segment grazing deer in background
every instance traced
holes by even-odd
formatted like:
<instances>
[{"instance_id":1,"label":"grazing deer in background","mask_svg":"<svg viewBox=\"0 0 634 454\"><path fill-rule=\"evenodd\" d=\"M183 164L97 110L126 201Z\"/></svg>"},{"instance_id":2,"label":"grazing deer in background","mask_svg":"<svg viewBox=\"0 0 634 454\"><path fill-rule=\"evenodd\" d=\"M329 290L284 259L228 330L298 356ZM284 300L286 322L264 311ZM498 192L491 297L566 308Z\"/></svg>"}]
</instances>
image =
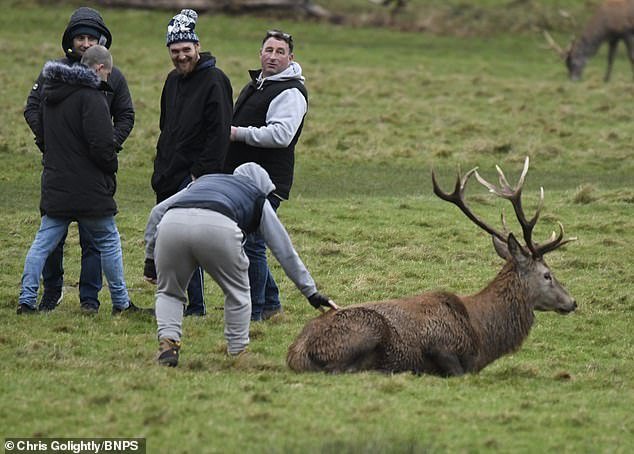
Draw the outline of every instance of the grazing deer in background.
<instances>
[{"instance_id":1,"label":"grazing deer in background","mask_svg":"<svg viewBox=\"0 0 634 454\"><path fill-rule=\"evenodd\" d=\"M294 371L352 372L366 370L393 372L409 371L445 376L453 376L477 372L498 358L518 349L529 333L534 319L534 310L555 311L561 314L568 314L577 308L576 302L555 278L543 259L544 255L575 239L564 239L563 226L559 223L560 233L543 244L533 242L532 233L543 205L543 187L535 215L529 221L524 214L521 201L522 188L529 164L528 157L516 188L511 188L499 166L500 188L482 180L475 167L463 177L459 174L453 194L445 193L440 189L432 172L433 190L438 197L456 205L473 222L492 236L495 250L507 262L495 278L482 291L470 296L459 296L452 293L433 292L407 298L361 304L327 312L309 322L288 350L287 364ZM498 232L474 215L464 201L465 186L472 174L492 192L510 201L522 229L525 246L521 245L512 233L507 233L504 221L504 233Z\"/></svg>"},{"instance_id":2,"label":"grazing deer in background","mask_svg":"<svg viewBox=\"0 0 634 454\"><path fill-rule=\"evenodd\" d=\"M563 50L545 30L544 34L549 44L565 62L571 80L579 80L588 59L596 54L601 44L607 40L609 46L607 68L604 78L605 83L609 81L618 43L622 39L625 44L634 76L634 0L604 0L588 22L580 36L571 43L567 50Z\"/></svg>"}]
</instances>

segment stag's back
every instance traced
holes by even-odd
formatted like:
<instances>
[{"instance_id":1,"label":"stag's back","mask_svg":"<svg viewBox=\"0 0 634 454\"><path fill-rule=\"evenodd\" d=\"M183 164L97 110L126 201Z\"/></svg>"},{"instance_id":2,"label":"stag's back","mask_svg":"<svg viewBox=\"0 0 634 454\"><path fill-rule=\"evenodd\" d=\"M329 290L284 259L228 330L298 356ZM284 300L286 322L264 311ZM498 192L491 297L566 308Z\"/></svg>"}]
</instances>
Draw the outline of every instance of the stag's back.
<instances>
[{"instance_id":1,"label":"stag's back","mask_svg":"<svg viewBox=\"0 0 634 454\"><path fill-rule=\"evenodd\" d=\"M599 7L587 24L584 35L595 36L598 34L609 34L611 33L622 34L628 31L634 30L634 0L605 0Z\"/></svg>"},{"instance_id":2,"label":"stag's back","mask_svg":"<svg viewBox=\"0 0 634 454\"><path fill-rule=\"evenodd\" d=\"M296 371L312 371L347 372L370 369L397 372L410 370L427 373L438 373L428 356L434 352L450 348L466 358L472 364L478 351L479 339L469 320L469 316L459 297L448 293L427 293L410 298L360 304L337 311L331 311L309 322L289 349L287 360L289 367Z\"/></svg>"}]
</instances>

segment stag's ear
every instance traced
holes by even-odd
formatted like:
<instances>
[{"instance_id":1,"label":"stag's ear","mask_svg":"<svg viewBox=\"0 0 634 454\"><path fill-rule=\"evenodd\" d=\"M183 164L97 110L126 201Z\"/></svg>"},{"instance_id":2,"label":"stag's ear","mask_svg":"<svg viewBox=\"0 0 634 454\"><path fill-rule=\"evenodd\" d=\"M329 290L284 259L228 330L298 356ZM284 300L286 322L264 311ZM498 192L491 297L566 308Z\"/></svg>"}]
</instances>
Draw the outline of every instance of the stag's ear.
<instances>
[{"instance_id":1,"label":"stag's ear","mask_svg":"<svg viewBox=\"0 0 634 454\"><path fill-rule=\"evenodd\" d=\"M491 236L495 250L499 256L500 257L505 260L509 260L511 257L506 243L502 241L495 236Z\"/></svg>"},{"instance_id":2,"label":"stag's ear","mask_svg":"<svg viewBox=\"0 0 634 454\"><path fill-rule=\"evenodd\" d=\"M508 252L511 258L520 266L525 266L529 264L531 257L520 244L511 232L508 237L507 244Z\"/></svg>"}]
</instances>

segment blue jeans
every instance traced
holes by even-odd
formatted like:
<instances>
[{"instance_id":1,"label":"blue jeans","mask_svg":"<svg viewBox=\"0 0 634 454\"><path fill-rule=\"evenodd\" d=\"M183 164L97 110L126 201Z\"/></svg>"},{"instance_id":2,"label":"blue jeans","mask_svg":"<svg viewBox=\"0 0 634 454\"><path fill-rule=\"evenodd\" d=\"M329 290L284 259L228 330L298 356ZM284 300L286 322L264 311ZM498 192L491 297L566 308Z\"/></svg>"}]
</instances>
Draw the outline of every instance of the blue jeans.
<instances>
[{"instance_id":1,"label":"blue jeans","mask_svg":"<svg viewBox=\"0 0 634 454\"><path fill-rule=\"evenodd\" d=\"M86 229L100 254L101 263L108 282L113 306L123 310L129 306L129 298L124 277L121 245L118 231L113 216L99 218L83 218L78 220L79 225ZM35 308L39 286L39 281L45 262L51 253L66 234L71 220L63 218L53 218L45 215L42 218L40 227L27 254L24 267L19 303Z\"/></svg>"},{"instance_id":2,"label":"blue jeans","mask_svg":"<svg viewBox=\"0 0 634 454\"><path fill-rule=\"evenodd\" d=\"M187 293L189 302L188 306L188 310L198 312L202 314L206 314L206 308L204 300L204 276L202 268L197 267L194 272L187 288ZM185 188L188 184L192 182L191 176L188 175L181 183L178 188L177 192ZM157 204L168 198L174 194L161 194L160 197L157 193Z\"/></svg>"},{"instance_id":3,"label":"blue jeans","mask_svg":"<svg viewBox=\"0 0 634 454\"><path fill-rule=\"evenodd\" d=\"M82 225L79 225L79 236L81 248L81 267L79 285L80 302L84 302L88 301L99 306L98 295L102 287L102 274L100 254L88 232ZM63 251L66 238L66 233L47 259L42 272L43 284L45 291L61 291L63 284Z\"/></svg>"},{"instance_id":4,"label":"blue jeans","mask_svg":"<svg viewBox=\"0 0 634 454\"><path fill-rule=\"evenodd\" d=\"M264 310L273 310L277 309L281 306L279 298L279 290L268 266L266 251L266 245L262 236L257 232L248 235L244 247L246 253L250 263L248 272L249 278L252 306L251 319L255 321L260 320ZM272 195L268 199L276 212L281 202L279 198Z\"/></svg>"}]
</instances>

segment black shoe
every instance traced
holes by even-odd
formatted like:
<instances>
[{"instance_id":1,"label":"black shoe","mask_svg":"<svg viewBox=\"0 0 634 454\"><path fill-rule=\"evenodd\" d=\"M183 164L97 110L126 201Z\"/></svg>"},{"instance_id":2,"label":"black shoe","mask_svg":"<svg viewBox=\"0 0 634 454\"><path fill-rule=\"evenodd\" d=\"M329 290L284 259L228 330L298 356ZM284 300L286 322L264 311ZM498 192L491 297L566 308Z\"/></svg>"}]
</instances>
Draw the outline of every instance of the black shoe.
<instances>
[{"instance_id":1,"label":"black shoe","mask_svg":"<svg viewBox=\"0 0 634 454\"><path fill-rule=\"evenodd\" d=\"M59 305L63 298L63 289L46 289L45 287L38 309L41 312L48 312L52 311Z\"/></svg>"},{"instance_id":2,"label":"black shoe","mask_svg":"<svg viewBox=\"0 0 634 454\"><path fill-rule=\"evenodd\" d=\"M150 315L154 317L155 313L154 309L150 308L140 308L136 306L130 301L128 307L124 309L116 308L118 307L113 306L112 311L112 316L117 316L123 314L146 314Z\"/></svg>"},{"instance_id":3,"label":"black shoe","mask_svg":"<svg viewBox=\"0 0 634 454\"><path fill-rule=\"evenodd\" d=\"M263 309L261 319L264 320L268 320L278 315L280 315L284 313L282 306L278 306L278 307L271 309Z\"/></svg>"},{"instance_id":4,"label":"black shoe","mask_svg":"<svg viewBox=\"0 0 634 454\"><path fill-rule=\"evenodd\" d=\"M205 307L203 306L194 306L190 305L185 309L184 314L185 317L190 316L194 316L201 317L206 315Z\"/></svg>"},{"instance_id":5,"label":"black shoe","mask_svg":"<svg viewBox=\"0 0 634 454\"><path fill-rule=\"evenodd\" d=\"M26 304L19 304L16 312L18 316L19 315L30 315L35 314L37 313L37 309L30 306Z\"/></svg>"},{"instance_id":6,"label":"black shoe","mask_svg":"<svg viewBox=\"0 0 634 454\"><path fill-rule=\"evenodd\" d=\"M85 300L87 301L82 301L80 304L80 311L85 315L97 315L99 310L99 303L92 300Z\"/></svg>"},{"instance_id":7,"label":"black shoe","mask_svg":"<svg viewBox=\"0 0 634 454\"><path fill-rule=\"evenodd\" d=\"M157 359L159 365L171 367L176 367L178 363L179 357L179 352L181 345L180 341L175 341L171 339L164 338L159 340L159 351Z\"/></svg>"}]
</instances>

